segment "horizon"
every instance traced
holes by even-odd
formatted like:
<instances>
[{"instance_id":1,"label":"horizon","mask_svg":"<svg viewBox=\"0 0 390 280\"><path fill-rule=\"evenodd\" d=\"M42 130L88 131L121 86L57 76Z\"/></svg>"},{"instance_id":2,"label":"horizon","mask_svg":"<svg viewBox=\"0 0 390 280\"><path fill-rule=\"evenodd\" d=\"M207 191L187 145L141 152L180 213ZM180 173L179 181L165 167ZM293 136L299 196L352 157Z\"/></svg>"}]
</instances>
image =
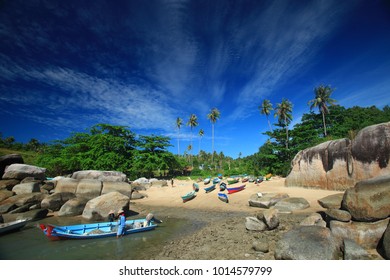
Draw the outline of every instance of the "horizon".
<instances>
[{"instance_id":1,"label":"horizon","mask_svg":"<svg viewBox=\"0 0 390 280\"><path fill-rule=\"evenodd\" d=\"M285 97L293 103L293 118L290 128L300 121L303 114L310 112L308 101L314 98L314 88L322 84L335 88L332 97L344 108L377 106L380 110L390 103L390 3L385 1L356 1L352 2L326 1L212 1L118 1L115 5L106 1L95 1L93 6L77 1L16 1L3 1L0 7L0 33L3 41L0 47L0 131L4 137L14 136L16 141L25 143L34 138L42 142L68 138L72 132L83 132L99 123L125 126L138 135L163 135L171 138L170 152L177 154L177 138L176 117L183 118L183 124L180 130L180 155L190 143L191 130L186 124L191 114L197 115L199 125L192 130L193 155L199 152L199 130L203 129L205 133L201 140L200 150L212 153L211 123L206 117L213 107L218 108L221 114L215 125L215 151L235 159L255 154L268 137L262 133L268 130L267 117L260 114L258 107L264 99L269 99L274 107ZM270 118L271 123L275 122L272 111Z\"/></svg>"}]
</instances>

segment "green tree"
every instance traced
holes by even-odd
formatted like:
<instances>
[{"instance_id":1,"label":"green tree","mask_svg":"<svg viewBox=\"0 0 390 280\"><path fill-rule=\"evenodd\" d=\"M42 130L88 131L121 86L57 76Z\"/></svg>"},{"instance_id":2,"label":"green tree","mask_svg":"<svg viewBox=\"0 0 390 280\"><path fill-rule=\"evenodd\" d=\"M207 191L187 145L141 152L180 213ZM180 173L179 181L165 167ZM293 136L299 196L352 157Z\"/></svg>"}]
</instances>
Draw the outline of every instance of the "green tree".
<instances>
[{"instance_id":1,"label":"green tree","mask_svg":"<svg viewBox=\"0 0 390 280\"><path fill-rule=\"evenodd\" d=\"M183 123L183 121L179 116L176 120L176 126L178 129L178 140L177 138L178 144L178 155L180 155L180 129Z\"/></svg>"},{"instance_id":2,"label":"green tree","mask_svg":"<svg viewBox=\"0 0 390 280\"><path fill-rule=\"evenodd\" d=\"M207 118L211 121L212 125L212 150L214 156L214 150L215 152L214 145L214 126L216 122L220 117L220 112L217 108L213 108L209 114L208 113ZM213 162L214 157L212 155L212 164Z\"/></svg>"},{"instance_id":3,"label":"green tree","mask_svg":"<svg viewBox=\"0 0 390 280\"><path fill-rule=\"evenodd\" d=\"M275 116L279 117L278 118L278 121L281 126L285 128L286 134L286 141L285 145L287 150L288 148L289 137L288 132L288 127L292 120L292 107L293 107L292 103L288 100L284 98L283 98L281 103L278 103L276 109Z\"/></svg>"},{"instance_id":4,"label":"green tree","mask_svg":"<svg viewBox=\"0 0 390 280\"><path fill-rule=\"evenodd\" d=\"M320 85L314 89L315 97L315 98L309 101L310 108L311 110L315 107L319 107L318 108L322 115L324 132L324 135L326 138L327 134L326 123L325 119L325 115L329 113L329 110L328 105L335 105L336 100L335 100L331 98L331 94L333 93L334 89L329 86Z\"/></svg>"},{"instance_id":5,"label":"green tree","mask_svg":"<svg viewBox=\"0 0 390 280\"><path fill-rule=\"evenodd\" d=\"M271 104L270 100L264 99L261 106L259 106L260 113L266 115L268 123L270 130L271 132L272 130L272 128L269 120L269 116L271 112L273 109L272 102Z\"/></svg>"}]
</instances>

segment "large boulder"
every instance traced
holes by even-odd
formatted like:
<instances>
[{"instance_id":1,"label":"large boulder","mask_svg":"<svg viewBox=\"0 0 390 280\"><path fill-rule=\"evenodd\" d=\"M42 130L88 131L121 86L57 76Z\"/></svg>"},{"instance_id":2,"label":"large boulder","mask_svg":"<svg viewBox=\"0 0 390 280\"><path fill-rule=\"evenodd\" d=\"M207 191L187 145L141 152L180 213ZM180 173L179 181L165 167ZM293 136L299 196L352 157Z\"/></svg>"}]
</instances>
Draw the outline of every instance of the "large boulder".
<instances>
[{"instance_id":1,"label":"large boulder","mask_svg":"<svg viewBox=\"0 0 390 280\"><path fill-rule=\"evenodd\" d=\"M123 182L110 182L106 181L108 182L103 182L103 186L101 194L103 195L112 192L118 192L129 197L131 197L132 189L131 185L129 183Z\"/></svg>"},{"instance_id":2,"label":"large boulder","mask_svg":"<svg viewBox=\"0 0 390 280\"><path fill-rule=\"evenodd\" d=\"M27 177L32 177L38 180L45 180L46 178L45 173L47 168L43 168L35 166L24 164L13 164L6 167L4 174L2 178L5 179L13 179L22 180Z\"/></svg>"},{"instance_id":3,"label":"large boulder","mask_svg":"<svg viewBox=\"0 0 390 280\"><path fill-rule=\"evenodd\" d=\"M81 179L78 184L77 186L76 195L79 196L85 197L91 199L100 196L102 189L102 183L100 180L92 179Z\"/></svg>"},{"instance_id":4,"label":"large boulder","mask_svg":"<svg viewBox=\"0 0 390 280\"><path fill-rule=\"evenodd\" d=\"M83 197L78 197L70 199L63 204L58 213L58 216L77 216L82 214L86 204L87 204L88 200L87 198Z\"/></svg>"},{"instance_id":5,"label":"large boulder","mask_svg":"<svg viewBox=\"0 0 390 280\"><path fill-rule=\"evenodd\" d=\"M6 189L7 190L11 191L14 186L20 183L20 180L12 179L8 179L10 180L0 180L0 190Z\"/></svg>"},{"instance_id":6,"label":"large boulder","mask_svg":"<svg viewBox=\"0 0 390 280\"><path fill-rule=\"evenodd\" d=\"M276 244L275 251L275 259L280 260L334 260L339 259L340 253L340 244L333 236L329 228L316 226L299 226L284 234Z\"/></svg>"},{"instance_id":7,"label":"large boulder","mask_svg":"<svg viewBox=\"0 0 390 280\"><path fill-rule=\"evenodd\" d=\"M76 193L79 181L71 178L62 178L58 179L56 184L55 191L57 193L63 192L67 192Z\"/></svg>"},{"instance_id":8,"label":"large boulder","mask_svg":"<svg viewBox=\"0 0 390 280\"><path fill-rule=\"evenodd\" d=\"M384 257L389 260L390 260L390 224L389 224L383 236L382 242L382 246L384 254Z\"/></svg>"},{"instance_id":9,"label":"large boulder","mask_svg":"<svg viewBox=\"0 0 390 280\"><path fill-rule=\"evenodd\" d=\"M21 155L17 154L9 154L0 157L0 177L1 179L4 174L5 168L10 165L15 163L24 164L24 161Z\"/></svg>"},{"instance_id":10,"label":"large boulder","mask_svg":"<svg viewBox=\"0 0 390 280\"><path fill-rule=\"evenodd\" d=\"M41 193L34 192L36 193L32 193L15 195L4 200L4 201L0 202L0 214L9 212L10 211L24 205L29 204L31 205L39 203L48 195Z\"/></svg>"},{"instance_id":11,"label":"large boulder","mask_svg":"<svg viewBox=\"0 0 390 280\"><path fill-rule=\"evenodd\" d=\"M342 208L350 212L354 220L361 221L373 221L386 218L390 216L390 175L387 175L364 180L357 183L354 188L351 188L345 191L342 203Z\"/></svg>"},{"instance_id":12,"label":"large boulder","mask_svg":"<svg viewBox=\"0 0 390 280\"><path fill-rule=\"evenodd\" d=\"M330 228L334 236L340 240L346 239L350 239L354 241L361 246L366 249L376 249L389 223L389 218L387 219L369 223L363 222L357 222L351 221L347 223L334 220L330 221Z\"/></svg>"},{"instance_id":13,"label":"large boulder","mask_svg":"<svg viewBox=\"0 0 390 280\"><path fill-rule=\"evenodd\" d=\"M90 179L99 180L105 182L109 182L107 181L114 182L123 182L127 181L127 177L124 173L117 171L108 171L88 170L84 170L82 171L78 171L73 173L71 177L71 178L79 180L84 179Z\"/></svg>"},{"instance_id":14,"label":"large boulder","mask_svg":"<svg viewBox=\"0 0 390 280\"><path fill-rule=\"evenodd\" d=\"M299 152L294 158L292 162L292 169L285 181L286 186L296 186L334 190L345 190L353 186L359 181L379 176L390 174L389 157L390 159L390 122L380 124L367 127L360 131L353 141L347 139L343 139L328 141Z\"/></svg>"},{"instance_id":15,"label":"large boulder","mask_svg":"<svg viewBox=\"0 0 390 280\"><path fill-rule=\"evenodd\" d=\"M40 192L40 188L41 184L38 182L31 182L27 183L23 183L15 185L12 189L12 191L16 194L22 194L27 193Z\"/></svg>"},{"instance_id":16,"label":"large boulder","mask_svg":"<svg viewBox=\"0 0 390 280\"><path fill-rule=\"evenodd\" d=\"M14 194L14 192L6 190L0 190L0 202L4 201L5 199L9 199L8 198L13 196Z\"/></svg>"},{"instance_id":17,"label":"large boulder","mask_svg":"<svg viewBox=\"0 0 390 280\"><path fill-rule=\"evenodd\" d=\"M128 214L129 208L129 201L130 203L129 197L118 192L111 192L88 201L83 211L82 216L85 219L98 221L99 220L106 220L110 211L112 210L116 211L120 210L124 210L126 215Z\"/></svg>"},{"instance_id":18,"label":"large boulder","mask_svg":"<svg viewBox=\"0 0 390 280\"><path fill-rule=\"evenodd\" d=\"M369 255L367 251L351 239L344 239L343 254L344 252L344 260L365 260L369 259Z\"/></svg>"},{"instance_id":19,"label":"large boulder","mask_svg":"<svg viewBox=\"0 0 390 280\"><path fill-rule=\"evenodd\" d=\"M274 208L278 209L281 212L290 212L298 210L302 210L310 207L310 205L308 201L304 198L298 197L291 197L281 200L274 205Z\"/></svg>"},{"instance_id":20,"label":"large boulder","mask_svg":"<svg viewBox=\"0 0 390 280\"><path fill-rule=\"evenodd\" d=\"M328 209L339 209L341 208L341 204L343 199L344 193L336 193L338 194L333 194L320 199L318 201L321 207Z\"/></svg>"},{"instance_id":21,"label":"large boulder","mask_svg":"<svg viewBox=\"0 0 390 280\"><path fill-rule=\"evenodd\" d=\"M256 193L251 195L248 201L249 205L249 206L254 207L265 208L269 208L273 206L278 202L284 199L289 197L289 195L285 193Z\"/></svg>"},{"instance_id":22,"label":"large boulder","mask_svg":"<svg viewBox=\"0 0 390 280\"><path fill-rule=\"evenodd\" d=\"M76 197L77 196L73 193L67 192L63 192L59 193L55 193L49 196L42 200L41 204L41 208L45 209L49 209L53 211L58 211L67 201Z\"/></svg>"},{"instance_id":23,"label":"large boulder","mask_svg":"<svg viewBox=\"0 0 390 280\"><path fill-rule=\"evenodd\" d=\"M26 212L11 214L5 214L3 215L4 219L4 222L9 222L18 220L23 219L28 219L29 221L33 221L42 219L46 218L49 211L46 209L33 209L35 210L30 210Z\"/></svg>"}]
</instances>

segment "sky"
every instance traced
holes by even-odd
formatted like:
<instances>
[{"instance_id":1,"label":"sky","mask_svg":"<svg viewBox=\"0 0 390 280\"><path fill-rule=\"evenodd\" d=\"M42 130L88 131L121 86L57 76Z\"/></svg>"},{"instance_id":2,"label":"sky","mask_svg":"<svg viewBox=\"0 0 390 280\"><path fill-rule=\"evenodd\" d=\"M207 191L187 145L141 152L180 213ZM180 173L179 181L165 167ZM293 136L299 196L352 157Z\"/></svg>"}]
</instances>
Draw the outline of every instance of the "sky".
<instances>
[{"instance_id":1,"label":"sky","mask_svg":"<svg viewBox=\"0 0 390 280\"><path fill-rule=\"evenodd\" d=\"M214 126L214 150L234 158L255 154L268 137L263 133L269 129L266 116L260 114L258 107L264 99L269 99L274 106L285 98L293 102L293 120L290 127L299 122L302 114L309 112L308 101L314 98L314 88L322 84L335 88L332 96L338 104L347 108L354 106L366 107L375 105L379 108L390 104L390 1L309 1L265 0L251 1L205 0L183 1L168 0L144 1L126 0L108 1L50 0L46 1L0 0L0 131L3 137L13 136L17 142L28 142L32 137L42 142L68 138L73 132L84 132L97 123L121 125L140 135L161 135L170 137L172 146L169 151L182 154L192 141L194 155L201 150L212 153L212 124L206 115L215 107L222 113ZM191 130L186 124L191 114L197 115L199 125ZM185 122L179 131L176 126L178 116ZM199 129L204 130L204 137L199 137ZM272 111L271 122L277 123Z\"/></svg>"}]
</instances>

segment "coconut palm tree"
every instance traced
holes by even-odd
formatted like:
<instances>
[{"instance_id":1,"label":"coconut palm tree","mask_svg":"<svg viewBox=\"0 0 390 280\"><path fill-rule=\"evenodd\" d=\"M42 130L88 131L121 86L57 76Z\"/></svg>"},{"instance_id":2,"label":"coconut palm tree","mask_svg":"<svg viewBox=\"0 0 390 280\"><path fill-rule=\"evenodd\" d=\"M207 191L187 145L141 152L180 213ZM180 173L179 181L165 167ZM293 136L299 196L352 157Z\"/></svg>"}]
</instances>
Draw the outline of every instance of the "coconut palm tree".
<instances>
[{"instance_id":1,"label":"coconut palm tree","mask_svg":"<svg viewBox=\"0 0 390 280\"><path fill-rule=\"evenodd\" d=\"M209 114L208 113L207 118L211 121L212 125L212 163L213 163L214 145L214 125L219 118L220 116L220 112L217 108L213 108Z\"/></svg>"},{"instance_id":2,"label":"coconut palm tree","mask_svg":"<svg viewBox=\"0 0 390 280\"><path fill-rule=\"evenodd\" d=\"M273 109L272 102L271 104L270 100L264 99L261 105L258 107L260 111L260 113L266 115L269 127L271 131L273 131L269 120L269 116L271 112Z\"/></svg>"},{"instance_id":3,"label":"coconut palm tree","mask_svg":"<svg viewBox=\"0 0 390 280\"><path fill-rule=\"evenodd\" d=\"M198 135L200 136L199 141L199 152L197 153L201 154L200 153L201 140L204 135L204 130L202 129L200 129Z\"/></svg>"},{"instance_id":4,"label":"coconut palm tree","mask_svg":"<svg viewBox=\"0 0 390 280\"><path fill-rule=\"evenodd\" d=\"M277 103L276 111L274 115L276 117L277 115L279 124L286 128L286 147L288 150L288 138L289 140L288 131L288 126L290 123L292 119L292 107L293 107L292 103L288 100L284 98L283 98L281 103Z\"/></svg>"},{"instance_id":5,"label":"coconut palm tree","mask_svg":"<svg viewBox=\"0 0 390 280\"><path fill-rule=\"evenodd\" d=\"M329 86L321 85L314 89L315 97L315 99L309 101L307 105L310 105L310 110L317 106L322 115L323 120L324 134L325 138L327 135L325 116L328 112L329 113L328 105L335 105L336 101L330 97L334 90L334 89Z\"/></svg>"},{"instance_id":6,"label":"coconut palm tree","mask_svg":"<svg viewBox=\"0 0 390 280\"><path fill-rule=\"evenodd\" d=\"M178 140L177 138L178 144L178 155L180 155L180 139L179 141L180 135L180 129L183 123L183 121L179 116L176 120L176 126L178 129Z\"/></svg>"},{"instance_id":7,"label":"coconut palm tree","mask_svg":"<svg viewBox=\"0 0 390 280\"><path fill-rule=\"evenodd\" d=\"M192 157L192 131L193 127L194 127L198 126L198 122L197 117L195 114L191 114L191 115L187 123L188 127L189 125L191 129L190 143L191 149L191 159Z\"/></svg>"}]
</instances>

